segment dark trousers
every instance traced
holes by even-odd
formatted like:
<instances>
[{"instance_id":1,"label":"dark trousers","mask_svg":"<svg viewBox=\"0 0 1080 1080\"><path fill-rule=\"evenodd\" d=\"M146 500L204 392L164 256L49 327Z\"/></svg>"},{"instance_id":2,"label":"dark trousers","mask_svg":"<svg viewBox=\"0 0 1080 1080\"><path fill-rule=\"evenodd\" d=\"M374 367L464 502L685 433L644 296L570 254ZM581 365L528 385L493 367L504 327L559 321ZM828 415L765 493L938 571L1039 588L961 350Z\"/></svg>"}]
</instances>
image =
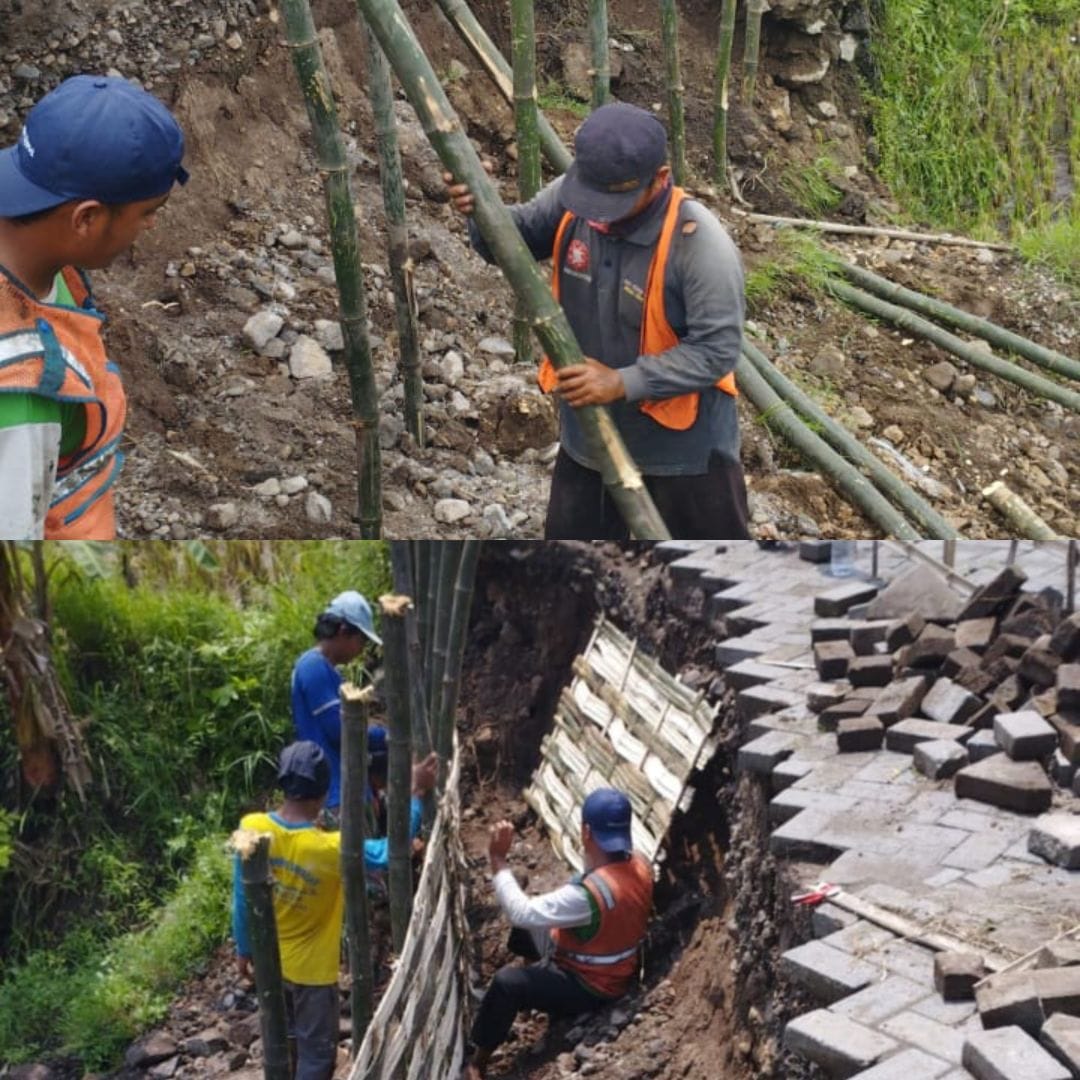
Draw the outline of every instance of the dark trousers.
<instances>
[{"instance_id":1,"label":"dark trousers","mask_svg":"<svg viewBox=\"0 0 1080 1080\"><path fill-rule=\"evenodd\" d=\"M673 539L749 539L746 489L741 465L727 462L714 453L707 474L687 476L644 476L644 481ZM600 473L581 466L561 448L555 463L545 527L545 539L629 539L629 532L614 502L605 490Z\"/></svg>"},{"instance_id":2,"label":"dark trousers","mask_svg":"<svg viewBox=\"0 0 1080 1080\"><path fill-rule=\"evenodd\" d=\"M605 999L587 991L575 977L559 968L549 959L525 966L508 965L499 970L483 998L471 1032L471 1042L481 1050L490 1050L504 1042L519 1011L531 1009L541 1010L554 1017L571 1016L594 1010L608 1003Z\"/></svg>"},{"instance_id":3,"label":"dark trousers","mask_svg":"<svg viewBox=\"0 0 1080 1080\"><path fill-rule=\"evenodd\" d=\"M301 985L286 981L284 985L289 1039L295 1040L296 1054L295 1080L328 1080L333 1074L336 1064L339 1028L339 998L337 985Z\"/></svg>"}]
</instances>

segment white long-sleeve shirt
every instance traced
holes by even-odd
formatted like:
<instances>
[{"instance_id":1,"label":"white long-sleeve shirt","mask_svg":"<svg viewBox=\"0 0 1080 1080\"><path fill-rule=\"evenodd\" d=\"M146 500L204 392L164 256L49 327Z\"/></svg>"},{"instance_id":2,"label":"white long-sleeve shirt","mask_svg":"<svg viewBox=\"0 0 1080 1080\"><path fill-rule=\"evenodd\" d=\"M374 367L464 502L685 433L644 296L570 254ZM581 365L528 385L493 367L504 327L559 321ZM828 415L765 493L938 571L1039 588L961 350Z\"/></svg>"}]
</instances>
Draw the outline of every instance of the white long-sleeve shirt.
<instances>
[{"instance_id":1,"label":"white long-sleeve shirt","mask_svg":"<svg viewBox=\"0 0 1080 1080\"><path fill-rule=\"evenodd\" d=\"M501 908L513 926L535 931L586 926L593 921L593 906L587 890L583 885L571 883L536 897L527 897L508 868L504 868L495 875L493 882L496 896Z\"/></svg>"}]
</instances>

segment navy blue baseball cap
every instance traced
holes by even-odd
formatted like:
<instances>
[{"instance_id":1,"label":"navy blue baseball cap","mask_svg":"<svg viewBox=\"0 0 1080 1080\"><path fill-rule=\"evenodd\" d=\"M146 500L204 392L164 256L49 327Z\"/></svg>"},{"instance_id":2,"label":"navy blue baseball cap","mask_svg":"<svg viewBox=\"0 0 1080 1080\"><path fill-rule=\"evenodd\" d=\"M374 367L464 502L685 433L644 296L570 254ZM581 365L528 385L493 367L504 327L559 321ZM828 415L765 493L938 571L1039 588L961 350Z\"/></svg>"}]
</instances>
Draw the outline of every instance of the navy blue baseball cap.
<instances>
[{"instance_id":1,"label":"navy blue baseball cap","mask_svg":"<svg viewBox=\"0 0 1080 1080\"><path fill-rule=\"evenodd\" d=\"M593 839L602 850L609 853L623 852L630 853L633 849L631 830L632 812L630 802L626 795L615 789L601 787L587 796L582 809L582 822L589 826Z\"/></svg>"},{"instance_id":2,"label":"navy blue baseball cap","mask_svg":"<svg viewBox=\"0 0 1080 1080\"><path fill-rule=\"evenodd\" d=\"M602 223L611 223L627 216L667 159L667 135L662 123L650 112L629 104L618 102L599 107L582 124L575 137L575 159L565 174L560 190L560 198L565 208L581 218Z\"/></svg>"},{"instance_id":3,"label":"navy blue baseball cap","mask_svg":"<svg viewBox=\"0 0 1080 1080\"><path fill-rule=\"evenodd\" d=\"M112 206L160 197L168 193L175 183L186 184L189 175L181 164L186 144L180 126L161 101L122 78L83 75L69 78L32 107L17 143L0 152L0 217L16 217L43 211L72 200L93 199Z\"/></svg>"},{"instance_id":4,"label":"navy blue baseball cap","mask_svg":"<svg viewBox=\"0 0 1080 1080\"><path fill-rule=\"evenodd\" d=\"M278 780L286 797L297 799L310 799L319 798L327 794L331 781L331 766L324 752L314 741L302 740L290 744L282 750L279 761Z\"/></svg>"}]
</instances>

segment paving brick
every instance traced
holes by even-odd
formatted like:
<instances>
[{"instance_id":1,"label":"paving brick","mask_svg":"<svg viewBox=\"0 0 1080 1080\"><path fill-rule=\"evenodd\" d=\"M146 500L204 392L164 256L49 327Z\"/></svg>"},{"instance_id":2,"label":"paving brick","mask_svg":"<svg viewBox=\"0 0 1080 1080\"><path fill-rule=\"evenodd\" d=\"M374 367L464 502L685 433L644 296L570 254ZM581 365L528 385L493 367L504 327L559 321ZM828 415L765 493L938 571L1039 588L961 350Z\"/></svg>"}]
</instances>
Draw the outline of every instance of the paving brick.
<instances>
[{"instance_id":1,"label":"paving brick","mask_svg":"<svg viewBox=\"0 0 1080 1080\"><path fill-rule=\"evenodd\" d=\"M871 714L878 716L887 728L898 722L914 715L919 708L930 685L929 679L921 674L906 678L898 679L883 689L867 711Z\"/></svg>"},{"instance_id":2,"label":"paving brick","mask_svg":"<svg viewBox=\"0 0 1080 1080\"><path fill-rule=\"evenodd\" d=\"M828 641L849 641L851 625L851 621L843 617L833 617L813 620L810 625L811 643L816 644Z\"/></svg>"},{"instance_id":3,"label":"paving brick","mask_svg":"<svg viewBox=\"0 0 1080 1080\"><path fill-rule=\"evenodd\" d=\"M963 744L974 734L971 728L961 725L939 723L935 721L910 718L901 721L889 727L886 736L886 745L891 751L911 753L918 742L936 740L945 740Z\"/></svg>"},{"instance_id":4,"label":"paving brick","mask_svg":"<svg viewBox=\"0 0 1080 1080\"><path fill-rule=\"evenodd\" d=\"M954 662L953 658L959 656L965 660L970 654L965 650L955 650L946 657L942 665L941 673L953 679L957 684L978 695L985 696L996 692L1001 680L990 672L980 667L967 665L962 660ZM954 671L955 666L960 668Z\"/></svg>"},{"instance_id":5,"label":"paving brick","mask_svg":"<svg viewBox=\"0 0 1080 1080\"><path fill-rule=\"evenodd\" d=\"M850 664L854 657L854 653L848 641L822 641L814 645L812 650L815 664L819 679L826 681L845 678Z\"/></svg>"},{"instance_id":6,"label":"paving brick","mask_svg":"<svg viewBox=\"0 0 1080 1080\"><path fill-rule=\"evenodd\" d=\"M832 1011L861 1023L874 1025L912 1005L926 995L926 988L900 975L888 974L885 978L879 979L867 987L830 1006Z\"/></svg>"},{"instance_id":7,"label":"paving brick","mask_svg":"<svg viewBox=\"0 0 1080 1080\"><path fill-rule=\"evenodd\" d=\"M1017 674L1039 689L1045 689L1054 685L1057 677L1058 669L1061 663L1061 658L1047 647L1034 645L1025 652L1021 658Z\"/></svg>"},{"instance_id":8,"label":"paving brick","mask_svg":"<svg viewBox=\"0 0 1080 1080\"><path fill-rule=\"evenodd\" d=\"M736 710L742 720L752 720L760 716L804 703L804 695L796 691L784 690L768 684L764 684L739 691L736 698Z\"/></svg>"},{"instance_id":9,"label":"paving brick","mask_svg":"<svg viewBox=\"0 0 1080 1080\"><path fill-rule=\"evenodd\" d=\"M1039 952L1036 963L1037 968L1044 968L1075 965L1080 965L1080 940L1075 939L1064 939L1048 942Z\"/></svg>"},{"instance_id":10,"label":"paving brick","mask_svg":"<svg viewBox=\"0 0 1080 1080\"><path fill-rule=\"evenodd\" d=\"M1080 1077L1080 1018L1057 1014L1047 1020L1040 1033L1040 1043L1057 1061L1071 1070L1071 1076Z\"/></svg>"},{"instance_id":11,"label":"paving brick","mask_svg":"<svg viewBox=\"0 0 1080 1080\"><path fill-rule=\"evenodd\" d=\"M811 925L815 938L820 939L861 921L857 915L826 901L814 907L811 918Z\"/></svg>"},{"instance_id":12,"label":"paving brick","mask_svg":"<svg viewBox=\"0 0 1080 1080\"><path fill-rule=\"evenodd\" d=\"M773 831L769 839L769 848L773 854L791 859L817 863L830 863L850 848L851 844L841 840L828 830L835 815L830 811L811 808L801 812Z\"/></svg>"},{"instance_id":13,"label":"paving brick","mask_svg":"<svg viewBox=\"0 0 1080 1080\"><path fill-rule=\"evenodd\" d=\"M1066 966L1032 970L1031 975L1034 982L1044 1014L1048 1017L1058 1013L1065 1013L1072 1016L1080 1016L1080 966Z\"/></svg>"},{"instance_id":14,"label":"paving brick","mask_svg":"<svg viewBox=\"0 0 1080 1080\"><path fill-rule=\"evenodd\" d=\"M914 641L925 627L925 621L920 615L911 613L891 622L885 633L885 641L887 652L894 653Z\"/></svg>"},{"instance_id":15,"label":"paving brick","mask_svg":"<svg viewBox=\"0 0 1080 1080\"><path fill-rule=\"evenodd\" d=\"M825 540L805 540L800 542L798 551L800 559L809 562L816 564L828 563L831 558L831 541Z\"/></svg>"},{"instance_id":16,"label":"paving brick","mask_svg":"<svg viewBox=\"0 0 1080 1080\"><path fill-rule=\"evenodd\" d=\"M963 723L980 708L984 702L977 696L947 677L938 678L921 702L920 711L923 716L942 723Z\"/></svg>"},{"instance_id":17,"label":"paving brick","mask_svg":"<svg viewBox=\"0 0 1080 1080\"><path fill-rule=\"evenodd\" d=\"M1057 673L1057 701L1058 709L1065 712L1080 713L1080 664L1064 664L1059 667Z\"/></svg>"},{"instance_id":18,"label":"paving brick","mask_svg":"<svg viewBox=\"0 0 1080 1080\"><path fill-rule=\"evenodd\" d=\"M975 991L975 985L986 973L983 957L976 953L940 952L935 955L934 966L934 982L935 988L944 1000L951 1002L973 1000Z\"/></svg>"},{"instance_id":19,"label":"paving brick","mask_svg":"<svg viewBox=\"0 0 1080 1080\"><path fill-rule=\"evenodd\" d=\"M1001 752L993 733L991 729L977 730L965 744L970 761L974 763Z\"/></svg>"},{"instance_id":20,"label":"paving brick","mask_svg":"<svg viewBox=\"0 0 1080 1080\"><path fill-rule=\"evenodd\" d=\"M1080 611L1061 622L1052 634L1050 648L1067 662L1072 662L1080 660Z\"/></svg>"},{"instance_id":21,"label":"paving brick","mask_svg":"<svg viewBox=\"0 0 1080 1080\"><path fill-rule=\"evenodd\" d=\"M1018 1027L1004 1027L993 1031L970 1032L963 1048L962 1064L979 1080L1070 1080L1070 1073L1032 1038Z\"/></svg>"},{"instance_id":22,"label":"paving brick","mask_svg":"<svg viewBox=\"0 0 1080 1080\"><path fill-rule=\"evenodd\" d=\"M863 919L858 919L852 925L845 927L822 939L823 943L851 954L861 956L896 939L896 935L882 927Z\"/></svg>"},{"instance_id":23,"label":"paving brick","mask_svg":"<svg viewBox=\"0 0 1080 1080\"><path fill-rule=\"evenodd\" d=\"M814 600L814 614L823 617L837 617L845 614L854 606L871 600L878 593L878 587L869 583L855 581L836 586L816 596Z\"/></svg>"},{"instance_id":24,"label":"paving brick","mask_svg":"<svg viewBox=\"0 0 1080 1080\"><path fill-rule=\"evenodd\" d=\"M974 677L971 673L979 674L980 656L968 648L956 648L945 657L940 670L943 675L953 678L961 674L970 679ZM983 692L976 688L975 692Z\"/></svg>"},{"instance_id":25,"label":"paving brick","mask_svg":"<svg viewBox=\"0 0 1080 1080\"><path fill-rule=\"evenodd\" d=\"M1015 1026L1037 1036L1045 1017L1037 989L1031 971L1003 973L993 976L976 989L976 999L982 1024L987 1029Z\"/></svg>"},{"instance_id":26,"label":"paving brick","mask_svg":"<svg viewBox=\"0 0 1080 1080\"><path fill-rule=\"evenodd\" d=\"M973 833L944 856L942 861L946 865L970 871L982 870L989 866L1007 850L1011 842L1010 836L987 830L987 831Z\"/></svg>"},{"instance_id":27,"label":"paving brick","mask_svg":"<svg viewBox=\"0 0 1080 1080\"><path fill-rule=\"evenodd\" d=\"M810 992L816 999L825 1003L832 1003L869 985L876 976L875 969L865 962L816 940L793 948L782 954L780 964L782 973Z\"/></svg>"},{"instance_id":28,"label":"paving brick","mask_svg":"<svg viewBox=\"0 0 1080 1080\"><path fill-rule=\"evenodd\" d=\"M970 761L966 749L953 740L931 740L916 743L913 749L913 758L915 769L932 780L946 779L952 776Z\"/></svg>"},{"instance_id":29,"label":"paving brick","mask_svg":"<svg viewBox=\"0 0 1080 1080\"><path fill-rule=\"evenodd\" d=\"M1066 812L1059 812L1043 815L1034 822L1028 837L1028 850L1042 857L1051 863L1069 870L1080 869L1080 815Z\"/></svg>"},{"instance_id":30,"label":"paving brick","mask_svg":"<svg viewBox=\"0 0 1080 1080\"><path fill-rule=\"evenodd\" d=\"M1049 808L1052 795L1052 787L1046 775L1036 762L1013 762L1005 754L995 754L960 770L955 776L955 793L958 798L968 798L1024 813L1040 813Z\"/></svg>"},{"instance_id":31,"label":"paving brick","mask_svg":"<svg viewBox=\"0 0 1080 1080\"><path fill-rule=\"evenodd\" d=\"M897 655L897 662L902 667L909 667L916 670L928 670L940 668L948 654L955 649L955 635L950 631L931 623L925 626L915 641L901 649Z\"/></svg>"},{"instance_id":32,"label":"paving brick","mask_svg":"<svg viewBox=\"0 0 1080 1080\"><path fill-rule=\"evenodd\" d=\"M867 961L879 969L883 967L892 972L924 985L928 991L933 985L933 951L905 941L899 940L884 946L867 957Z\"/></svg>"},{"instance_id":33,"label":"paving brick","mask_svg":"<svg viewBox=\"0 0 1080 1080\"><path fill-rule=\"evenodd\" d=\"M1077 771L1077 765L1070 760L1059 747L1054 754L1049 765L1049 773L1056 784L1063 789L1068 790L1071 786Z\"/></svg>"},{"instance_id":34,"label":"paving brick","mask_svg":"<svg viewBox=\"0 0 1080 1080\"><path fill-rule=\"evenodd\" d=\"M724 669L733 666L743 661L759 657L770 650L770 644L749 634L744 637L733 637L717 644L714 650L714 661L717 668Z\"/></svg>"},{"instance_id":35,"label":"paving brick","mask_svg":"<svg viewBox=\"0 0 1080 1080\"><path fill-rule=\"evenodd\" d=\"M976 618L982 618L1002 612L1008 607L1027 579L1026 571L1015 565L1004 568L992 579L975 591L957 615L958 622Z\"/></svg>"},{"instance_id":36,"label":"paving brick","mask_svg":"<svg viewBox=\"0 0 1080 1080\"><path fill-rule=\"evenodd\" d=\"M829 812L833 814L843 814L855 806L857 800L830 792L818 791L789 787L770 800L768 808L769 824L778 825L790 820L805 809L812 809Z\"/></svg>"},{"instance_id":37,"label":"paving brick","mask_svg":"<svg viewBox=\"0 0 1080 1080\"><path fill-rule=\"evenodd\" d=\"M904 1042L911 1044L936 1057L957 1065L961 1063L964 1038L962 1034L953 1027L943 1024L910 1010L906 1010L884 1021L878 1029Z\"/></svg>"},{"instance_id":38,"label":"paving brick","mask_svg":"<svg viewBox=\"0 0 1080 1080\"><path fill-rule=\"evenodd\" d=\"M1053 727L1057 736L1059 750L1071 764L1080 765L1080 723L1060 714L1052 714L1045 719Z\"/></svg>"},{"instance_id":39,"label":"paving brick","mask_svg":"<svg viewBox=\"0 0 1080 1080\"><path fill-rule=\"evenodd\" d=\"M758 737L740 747L737 756L737 766L740 771L746 771L768 776L777 763L791 756L799 742L796 736L783 732L773 731Z\"/></svg>"},{"instance_id":40,"label":"paving brick","mask_svg":"<svg viewBox=\"0 0 1080 1080\"><path fill-rule=\"evenodd\" d=\"M815 767L814 761L803 760L794 755L774 765L770 778L771 789L774 794L779 793L789 788L799 780L811 773Z\"/></svg>"},{"instance_id":41,"label":"paving brick","mask_svg":"<svg viewBox=\"0 0 1080 1080\"><path fill-rule=\"evenodd\" d=\"M807 704L812 711L819 713L829 706L837 704L843 701L851 686L845 681L832 681L830 682L815 682L806 688Z\"/></svg>"},{"instance_id":42,"label":"paving brick","mask_svg":"<svg viewBox=\"0 0 1080 1080\"><path fill-rule=\"evenodd\" d=\"M841 719L837 725L837 748L840 753L855 752L880 749L884 738L884 728L878 717L866 716L858 716Z\"/></svg>"},{"instance_id":43,"label":"paving brick","mask_svg":"<svg viewBox=\"0 0 1080 1080\"><path fill-rule=\"evenodd\" d=\"M1005 659L1013 659L1017 663L1005 666L1011 671L1015 671L1019 664L1019 660L1032 644L1031 639L1014 634L1003 633L998 636L987 650L983 657L982 665L984 669L993 673L998 670L995 666L996 662Z\"/></svg>"},{"instance_id":44,"label":"paving brick","mask_svg":"<svg viewBox=\"0 0 1080 1080\"><path fill-rule=\"evenodd\" d=\"M851 1077L875 1064L898 1049L898 1044L891 1038L826 1009L819 1009L791 1021L785 1028L783 1042L785 1048L814 1062L826 1070L829 1076L842 1078Z\"/></svg>"},{"instance_id":45,"label":"paving brick","mask_svg":"<svg viewBox=\"0 0 1080 1080\"><path fill-rule=\"evenodd\" d=\"M935 991L910 1007L913 1011L950 1026L960 1026L976 1015L976 1007L972 994L972 999L967 1001L955 1001L951 1002L943 1000Z\"/></svg>"},{"instance_id":46,"label":"paving brick","mask_svg":"<svg viewBox=\"0 0 1080 1080\"><path fill-rule=\"evenodd\" d=\"M1014 761L1028 761L1050 756L1057 747L1057 736L1054 728L1032 709L1018 712L1000 713L994 719L994 733L999 744Z\"/></svg>"},{"instance_id":47,"label":"paving brick","mask_svg":"<svg viewBox=\"0 0 1080 1080\"><path fill-rule=\"evenodd\" d=\"M949 1064L914 1048L908 1048L888 1058L879 1064L858 1073L853 1080L936 1080L950 1068Z\"/></svg>"},{"instance_id":48,"label":"paving brick","mask_svg":"<svg viewBox=\"0 0 1080 1080\"><path fill-rule=\"evenodd\" d=\"M715 554L720 547L719 543L712 541L675 540L657 542L653 547L652 552L654 558L666 563L671 563L688 556L699 554Z\"/></svg>"},{"instance_id":49,"label":"paving brick","mask_svg":"<svg viewBox=\"0 0 1080 1080\"><path fill-rule=\"evenodd\" d=\"M865 656L872 655L879 651L878 646L884 643L887 631L892 625L893 620L871 620L851 622L849 639L853 649L857 656Z\"/></svg>"},{"instance_id":50,"label":"paving brick","mask_svg":"<svg viewBox=\"0 0 1080 1080\"><path fill-rule=\"evenodd\" d=\"M963 605L963 599L950 588L945 578L938 571L919 563L895 577L868 606L868 618L901 618L910 613L916 613L929 621L954 622Z\"/></svg>"},{"instance_id":51,"label":"paving brick","mask_svg":"<svg viewBox=\"0 0 1080 1080\"><path fill-rule=\"evenodd\" d=\"M955 632L957 646L980 654L988 648L994 637L997 626L997 621L993 616L984 618L963 620L957 623Z\"/></svg>"},{"instance_id":52,"label":"paving brick","mask_svg":"<svg viewBox=\"0 0 1080 1080\"><path fill-rule=\"evenodd\" d=\"M818 726L823 731L835 731L840 722L846 719L867 715L871 703L867 700L851 697L826 708L818 715Z\"/></svg>"},{"instance_id":53,"label":"paving brick","mask_svg":"<svg viewBox=\"0 0 1080 1080\"><path fill-rule=\"evenodd\" d=\"M754 659L748 659L727 668L724 672L724 677L726 684L736 690L740 690L773 682L783 677L788 673L786 669L758 661Z\"/></svg>"},{"instance_id":54,"label":"paving brick","mask_svg":"<svg viewBox=\"0 0 1080 1080\"><path fill-rule=\"evenodd\" d=\"M857 655L848 665L848 678L853 687L885 687L893 680L893 661L890 655Z\"/></svg>"}]
</instances>

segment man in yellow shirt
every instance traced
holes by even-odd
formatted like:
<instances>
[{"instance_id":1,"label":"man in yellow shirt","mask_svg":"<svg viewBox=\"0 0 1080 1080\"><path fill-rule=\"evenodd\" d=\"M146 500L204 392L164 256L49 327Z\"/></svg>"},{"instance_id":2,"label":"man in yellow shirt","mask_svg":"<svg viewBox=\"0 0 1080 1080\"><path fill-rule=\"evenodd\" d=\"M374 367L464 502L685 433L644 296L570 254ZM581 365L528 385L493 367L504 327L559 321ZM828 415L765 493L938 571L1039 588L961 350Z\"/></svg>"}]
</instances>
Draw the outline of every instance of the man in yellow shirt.
<instances>
[{"instance_id":1,"label":"man in yellow shirt","mask_svg":"<svg viewBox=\"0 0 1080 1080\"><path fill-rule=\"evenodd\" d=\"M274 812L247 814L240 828L271 835L270 860L274 881L274 908L285 988L290 1044L295 1046L296 1080L329 1080L336 1062L339 1023L338 976L343 917L340 832L325 832L315 824L331 784L331 767L323 750L311 741L297 741L284 748L280 758L278 780L284 794L282 806ZM234 875L233 930L241 976L252 977L246 912L237 857ZM419 830L422 811L421 796L434 787L439 761L434 753L414 767L410 833L414 838ZM365 868L369 873L384 872L388 864L388 842L385 837L365 841Z\"/></svg>"}]
</instances>

